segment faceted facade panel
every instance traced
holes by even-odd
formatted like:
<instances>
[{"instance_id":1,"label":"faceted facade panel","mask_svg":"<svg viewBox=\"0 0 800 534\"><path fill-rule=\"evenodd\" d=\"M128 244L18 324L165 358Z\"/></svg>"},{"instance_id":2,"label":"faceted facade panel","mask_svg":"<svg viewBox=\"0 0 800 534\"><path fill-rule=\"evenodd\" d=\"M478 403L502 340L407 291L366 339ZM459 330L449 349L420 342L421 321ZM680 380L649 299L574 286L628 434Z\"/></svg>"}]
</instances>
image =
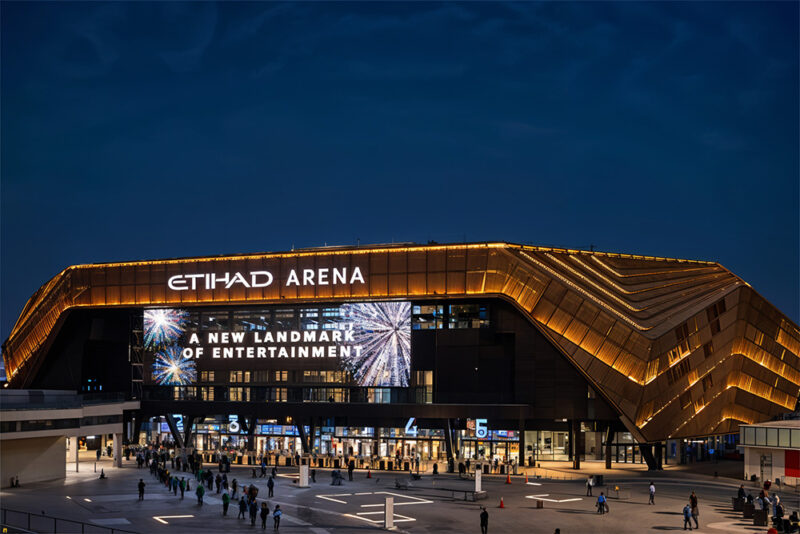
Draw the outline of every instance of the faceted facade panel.
<instances>
[{"instance_id":1,"label":"faceted facade panel","mask_svg":"<svg viewBox=\"0 0 800 534\"><path fill-rule=\"evenodd\" d=\"M309 249L295 252L73 266L63 271L39 289L27 303L2 350L8 377L13 386L24 386L70 309L85 307L117 307L239 305L319 302L497 297L511 302L548 338L618 412L622 422L642 442L733 432L740 423L756 423L795 408L800 390L800 332L797 326L743 281L718 263L492 243L477 244Z\"/></svg>"}]
</instances>

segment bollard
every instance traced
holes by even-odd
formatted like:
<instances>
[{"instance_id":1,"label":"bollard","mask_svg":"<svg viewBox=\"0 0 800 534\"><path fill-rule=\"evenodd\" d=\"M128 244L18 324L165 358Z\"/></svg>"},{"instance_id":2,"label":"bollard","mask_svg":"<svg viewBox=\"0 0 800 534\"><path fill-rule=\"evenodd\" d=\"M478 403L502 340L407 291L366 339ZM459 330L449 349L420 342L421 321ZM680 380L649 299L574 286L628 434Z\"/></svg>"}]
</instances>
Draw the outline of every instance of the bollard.
<instances>
[{"instance_id":1,"label":"bollard","mask_svg":"<svg viewBox=\"0 0 800 534\"><path fill-rule=\"evenodd\" d=\"M384 516L384 529L388 530L394 528L393 519L393 497L385 497Z\"/></svg>"}]
</instances>

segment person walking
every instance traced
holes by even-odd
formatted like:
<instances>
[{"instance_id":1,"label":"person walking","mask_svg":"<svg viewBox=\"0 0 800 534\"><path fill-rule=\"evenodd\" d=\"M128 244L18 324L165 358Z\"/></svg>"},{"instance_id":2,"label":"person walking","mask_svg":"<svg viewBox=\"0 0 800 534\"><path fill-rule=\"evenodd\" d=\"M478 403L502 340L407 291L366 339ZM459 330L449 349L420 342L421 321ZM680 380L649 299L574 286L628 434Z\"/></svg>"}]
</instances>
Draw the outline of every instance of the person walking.
<instances>
[{"instance_id":1,"label":"person walking","mask_svg":"<svg viewBox=\"0 0 800 534\"><path fill-rule=\"evenodd\" d=\"M255 501L256 500L252 500L249 505L249 513L251 524L251 526L255 526L256 519L258 512L258 506Z\"/></svg>"},{"instance_id":2,"label":"person walking","mask_svg":"<svg viewBox=\"0 0 800 534\"><path fill-rule=\"evenodd\" d=\"M179 487L181 495L181 500L185 499L184 498L184 494L187 486L187 481L186 483L185 477L182 477L179 484Z\"/></svg>"},{"instance_id":3,"label":"person walking","mask_svg":"<svg viewBox=\"0 0 800 534\"><path fill-rule=\"evenodd\" d=\"M348 473L349 481L353 481L353 472L355 468L355 461L351 459L348 465Z\"/></svg>"},{"instance_id":4,"label":"person walking","mask_svg":"<svg viewBox=\"0 0 800 534\"><path fill-rule=\"evenodd\" d=\"M144 500L144 492L146 484L142 481L144 480L140 478L138 485L138 488L139 500L142 501Z\"/></svg>"},{"instance_id":5,"label":"person walking","mask_svg":"<svg viewBox=\"0 0 800 534\"><path fill-rule=\"evenodd\" d=\"M488 534L488 512L485 507L481 507L480 520L481 534Z\"/></svg>"},{"instance_id":6,"label":"person walking","mask_svg":"<svg viewBox=\"0 0 800 534\"><path fill-rule=\"evenodd\" d=\"M274 530L279 530L281 515L282 517L282 512L280 509L280 505L276 505L276 506L273 513L274 525Z\"/></svg>"},{"instance_id":7,"label":"person walking","mask_svg":"<svg viewBox=\"0 0 800 534\"><path fill-rule=\"evenodd\" d=\"M202 484L198 484L197 488L195 492L197 497L198 503L198 505L203 505L203 497L205 492L205 488Z\"/></svg>"},{"instance_id":8,"label":"person walking","mask_svg":"<svg viewBox=\"0 0 800 534\"><path fill-rule=\"evenodd\" d=\"M232 491L232 499L236 499L237 497L238 483L237 479L233 478L231 485Z\"/></svg>"},{"instance_id":9,"label":"person walking","mask_svg":"<svg viewBox=\"0 0 800 534\"><path fill-rule=\"evenodd\" d=\"M690 495L691 515L693 520L695 524L695 529L699 529L698 517L699 517L698 499L694 490Z\"/></svg>"},{"instance_id":10,"label":"person walking","mask_svg":"<svg viewBox=\"0 0 800 534\"><path fill-rule=\"evenodd\" d=\"M649 487L649 500L648 504L650 505L654 505L655 487L653 482L651 480Z\"/></svg>"},{"instance_id":11,"label":"person walking","mask_svg":"<svg viewBox=\"0 0 800 534\"><path fill-rule=\"evenodd\" d=\"M603 491L602 491L597 500L597 513L601 514L605 514L607 511L607 501Z\"/></svg>"},{"instance_id":12,"label":"person walking","mask_svg":"<svg viewBox=\"0 0 800 534\"><path fill-rule=\"evenodd\" d=\"M586 496L593 496L592 490L594 483L593 476L589 476L587 479L586 486L586 492L587 490Z\"/></svg>"},{"instance_id":13,"label":"person walking","mask_svg":"<svg viewBox=\"0 0 800 534\"><path fill-rule=\"evenodd\" d=\"M268 480L267 484L268 490L268 497L271 498L274 496L274 484L275 486L274 478L271 476Z\"/></svg>"},{"instance_id":14,"label":"person walking","mask_svg":"<svg viewBox=\"0 0 800 534\"><path fill-rule=\"evenodd\" d=\"M229 507L230 501L230 497L227 491L228 490L224 490L222 496L223 512L223 516L226 516Z\"/></svg>"},{"instance_id":15,"label":"person walking","mask_svg":"<svg viewBox=\"0 0 800 534\"><path fill-rule=\"evenodd\" d=\"M245 513L247 509L247 504L246 504L244 496L242 496L238 504L239 508L239 513L237 517L237 519L245 519Z\"/></svg>"},{"instance_id":16,"label":"person walking","mask_svg":"<svg viewBox=\"0 0 800 534\"><path fill-rule=\"evenodd\" d=\"M266 525L267 519L269 515L269 510L268 505L266 502L262 502L261 507L260 514L262 529L266 529Z\"/></svg>"},{"instance_id":17,"label":"person walking","mask_svg":"<svg viewBox=\"0 0 800 534\"><path fill-rule=\"evenodd\" d=\"M218 472L215 479L216 491L216 493L220 493L222 478L221 476Z\"/></svg>"},{"instance_id":18,"label":"person walking","mask_svg":"<svg viewBox=\"0 0 800 534\"><path fill-rule=\"evenodd\" d=\"M688 502L683 510L684 524L684 530L688 530L692 530L691 522L692 514L692 510L691 506Z\"/></svg>"},{"instance_id":19,"label":"person walking","mask_svg":"<svg viewBox=\"0 0 800 534\"><path fill-rule=\"evenodd\" d=\"M174 496L177 496L178 489L179 485L179 481L177 476L174 476L172 480L172 487Z\"/></svg>"},{"instance_id":20,"label":"person walking","mask_svg":"<svg viewBox=\"0 0 800 534\"><path fill-rule=\"evenodd\" d=\"M746 498L746 492L742 483L737 493L737 498L741 500L745 500Z\"/></svg>"}]
</instances>

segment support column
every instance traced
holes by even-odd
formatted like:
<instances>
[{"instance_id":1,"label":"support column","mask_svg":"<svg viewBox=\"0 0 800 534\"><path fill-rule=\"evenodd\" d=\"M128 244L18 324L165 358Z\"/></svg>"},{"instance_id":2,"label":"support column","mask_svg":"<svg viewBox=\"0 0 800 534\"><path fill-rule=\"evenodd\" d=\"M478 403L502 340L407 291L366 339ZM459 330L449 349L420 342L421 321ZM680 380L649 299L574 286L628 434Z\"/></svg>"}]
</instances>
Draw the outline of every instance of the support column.
<instances>
[{"instance_id":1,"label":"support column","mask_svg":"<svg viewBox=\"0 0 800 534\"><path fill-rule=\"evenodd\" d=\"M133 419L131 441L130 439L131 444L138 445L139 443L140 436L143 420L147 420L139 411Z\"/></svg>"},{"instance_id":2,"label":"support column","mask_svg":"<svg viewBox=\"0 0 800 534\"><path fill-rule=\"evenodd\" d=\"M568 456L568 460L572 462L573 460L573 452L575 440L574 431L573 433L574 427L574 421L568 421L568 435L569 445L567 449Z\"/></svg>"},{"instance_id":3,"label":"support column","mask_svg":"<svg viewBox=\"0 0 800 534\"><path fill-rule=\"evenodd\" d=\"M573 459L573 469L580 470L580 458L583 447L580 439L581 435L579 422L574 419L571 423L571 431L573 438L570 447Z\"/></svg>"},{"instance_id":4,"label":"support column","mask_svg":"<svg viewBox=\"0 0 800 534\"><path fill-rule=\"evenodd\" d=\"M123 433L114 433L113 436L113 465L118 468L122 468L122 443Z\"/></svg>"},{"instance_id":5,"label":"support column","mask_svg":"<svg viewBox=\"0 0 800 534\"><path fill-rule=\"evenodd\" d=\"M309 446L308 441L308 436L305 431L304 425L304 421L294 417L293 416L293 420L298 431L299 436L301 441L301 447L304 454L310 454Z\"/></svg>"},{"instance_id":6,"label":"support column","mask_svg":"<svg viewBox=\"0 0 800 534\"><path fill-rule=\"evenodd\" d=\"M526 458L527 452L526 452L525 429L525 420L520 418L518 427L519 429L519 439L518 446L519 454L518 463L520 467L524 469L527 463Z\"/></svg>"},{"instance_id":7,"label":"support column","mask_svg":"<svg viewBox=\"0 0 800 534\"><path fill-rule=\"evenodd\" d=\"M193 434L193 428L195 420L195 417L191 416L183 415L184 427L184 435L183 440L184 448L192 447L191 446Z\"/></svg>"},{"instance_id":8,"label":"support column","mask_svg":"<svg viewBox=\"0 0 800 534\"><path fill-rule=\"evenodd\" d=\"M256 441L255 436L256 426L256 421L257 421L255 417L250 417L252 418L247 419L247 434L248 438L247 443L247 451L252 453L256 451ZM245 419L240 415L240 420L244 421Z\"/></svg>"},{"instance_id":9,"label":"support column","mask_svg":"<svg viewBox=\"0 0 800 534\"><path fill-rule=\"evenodd\" d=\"M658 468L657 464L656 459L653 454L653 446L650 444L640 444L639 446L642 457L648 466L648 470L655 470Z\"/></svg>"},{"instance_id":10,"label":"support column","mask_svg":"<svg viewBox=\"0 0 800 534\"><path fill-rule=\"evenodd\" d=\"M612 469L612 461L611 457L612 451L612 444L614 437L614 432L612 429L611 425L609 425L606 432L605 457L605 465L606 469Z\"/></svg>"},{"instance_id":11,"label":"support column","mask_svg":"<svg viewBox=\"0 0 800 534\"><path fill-rule=\"evenodd\" d=\"M79 472L79 459L78 455L79 451L78 443L79 437L76 435L68 438L69 441L68 446L68 462L75 462L75 472Z\"/></svg>"},{"instance_id":12,"label":"support column","mask_svg":"<svg viewBox=\"0 0 800 534\"><path fill-rule=\"evenodd\" d=\"M315 454L315 445L316 423L316 419L311 416L309 426L309 450L305 452L308 454Z\"/></svg>"},{"instance_id":13,"label":"support column","mask_svg":"<svg viewBox=\"0 0 800 534\"><path fill-rule=\"evenodd\" d=\"M447 462L447 472L454 472L455 461L455 457L453 445L453 436L451 426L450 419L446 419L445 436L445 442Z\"/></svg>"},{"instance_id":14,"label":"support column","mask_svg":"<svg viewBox=\"0 0 800 534\"><path fill-rule=\"evenodd\" d=\"M165 417L167 423L177 448L184 448L183 440L181 434L178 430L177 425L174 418L172 414L166 414Z\"/></svg>"}]
</instances>

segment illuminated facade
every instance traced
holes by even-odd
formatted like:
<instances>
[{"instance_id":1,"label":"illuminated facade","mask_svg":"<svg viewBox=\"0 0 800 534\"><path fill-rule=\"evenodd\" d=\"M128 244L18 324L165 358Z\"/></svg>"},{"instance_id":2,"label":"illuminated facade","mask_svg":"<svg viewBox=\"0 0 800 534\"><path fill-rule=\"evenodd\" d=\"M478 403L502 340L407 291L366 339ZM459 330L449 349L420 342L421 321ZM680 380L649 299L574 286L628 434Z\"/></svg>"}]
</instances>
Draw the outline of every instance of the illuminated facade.
<instances>
[{"instance_id":1,"label":"illuminated facade","mask_svg":"<svg viewBox=\"0 0 800 534\"><path fill-rule=\"evenodd\" d=\"M257 394L243 385L223 401L267 405L272 400L294 405L297 416L305 414L302 404L330 400L381 407L380 417L407 418L409 411L390 410L390 405L416 405L414 417L460 420L493 406L505 407L493 415L524 431L543 419L621 425L638 443L658 443L669 439L737 433L738 425L756 423L795 409L800 391L800 333L797 326L741 279L717 263L495 243L449 245L392 245L312 249L289 252L70 266L46 283L29 299L2 350L7 375L12 387L46 387L61 367L56 356L70 350L69 317L82 314L87 342L83 348L82 385L88 372L85 361L102 362L103 343L125 344L124 378L143 399L195 402L220 402L211 389L203 393L203 373L227 373L251 372L249 384L261 384L268 390ZM278 364L280 350L300 350L304 345L291 346L290 336L328 325L336 331L345 323L361 328L349 343L364 351L325 359L318 365L288 357ZM531 389L547 387L541 380L554 372L534 363L539 351L555 350L568 367L553 379L569 374L576 391L585 383L599 407L586 410L586 391L565 401L570 406L546 407L544 397L533 400ZM341 372L330 395L301 393L292 399L276 385L274 372ZM425 339L428 330L443 334L460 329L493 332L491 341L464 333L452 343L473 346L475 357L444 357L440 341ZM445 389L451 370L475 400L472 413L460 413L454 406L463 401ZM206 333L226 330L246 332L249 340L229 347L229 359L220 345L218 360L212 356L217 338ZM184 336L180 349L206 347L191 367L167 347L171 335ZM130 326L125 333L104 331L97 312L130 318ZM381 386L403 390L387 403L375 402ZM523 327L547 342L519 345ZM157 393L158 383L195 388L188 392ZM502 350L505 342L510 360L498 355L496 367L483 353ZM229 326L203 323L221 309ZM343 319L349 313L376 322L371 327ZM325 350L350 350L350 345L331 339ZM286 336L286 341L265 342L258 332ZM473 383L465 369L468 365L485 378ZM148 354L148 343L159 349L161 361ZM481 388L502 388L503 394L489 395ZM522 319L518 326L508 327L513 316ZM264 359L259 362L257 342L262 344ZM230 414L247 411L225 405ZM187 414L188 404L171 410ZM325 312L337 317L325 324ZM499 367L507 376L493 377ZM164 380L151 382L155 372Z\"/></svg>"}]
</instances>

